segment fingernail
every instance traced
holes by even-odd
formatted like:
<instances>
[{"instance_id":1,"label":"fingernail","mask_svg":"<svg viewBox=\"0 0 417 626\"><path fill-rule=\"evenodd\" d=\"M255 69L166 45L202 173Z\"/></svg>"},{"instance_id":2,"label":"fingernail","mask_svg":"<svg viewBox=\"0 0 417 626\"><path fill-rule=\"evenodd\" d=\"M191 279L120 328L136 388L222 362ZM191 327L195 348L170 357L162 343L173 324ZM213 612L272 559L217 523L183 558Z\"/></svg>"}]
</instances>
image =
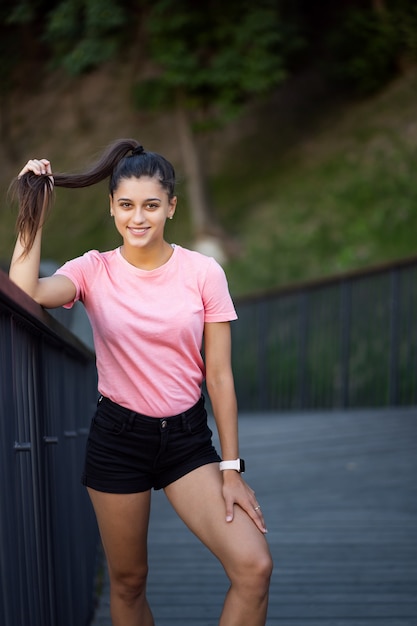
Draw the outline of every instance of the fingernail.
<instances>
[{"instance_id":1,"label":"fingernail","mask_svg":"<svg viewBox=\"0 0 417 626\"><path fill-rule=\"evenodd\" d=\"M231 522L233 518L231 515L227 515L229 516L226 516L226 520L227 522Z\"/></svg>"}]
</instances>

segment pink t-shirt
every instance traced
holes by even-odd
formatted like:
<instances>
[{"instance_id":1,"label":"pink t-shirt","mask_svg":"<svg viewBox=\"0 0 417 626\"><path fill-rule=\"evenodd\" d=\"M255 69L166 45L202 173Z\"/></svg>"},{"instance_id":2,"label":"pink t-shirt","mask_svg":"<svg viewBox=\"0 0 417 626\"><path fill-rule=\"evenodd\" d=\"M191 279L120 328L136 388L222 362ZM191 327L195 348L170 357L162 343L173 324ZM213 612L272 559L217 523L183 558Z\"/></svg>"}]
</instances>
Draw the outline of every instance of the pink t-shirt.
<instances>
[{"instance_id":1,"label":"pink t-shirt","mask_svg":"<svg viewBox=\"0 0 417 626\"><path fill-rule=\"evenodd\" d=\"M229 293L225 272L214 259L176 245L168 262L154 270L148 271L137 268L126 261L118 248L104 253L93 250L63 265L56 273L67 276L76 286L76 300L83 301L93 329L98 373L98 388L100 393L121 405L146 415L160 417L178 414L194 405L200 397L205 370L201 352L204 323L230 321L238 318ZM73 301L65 306L72 307Z\"/></svg>"}]
</instances>

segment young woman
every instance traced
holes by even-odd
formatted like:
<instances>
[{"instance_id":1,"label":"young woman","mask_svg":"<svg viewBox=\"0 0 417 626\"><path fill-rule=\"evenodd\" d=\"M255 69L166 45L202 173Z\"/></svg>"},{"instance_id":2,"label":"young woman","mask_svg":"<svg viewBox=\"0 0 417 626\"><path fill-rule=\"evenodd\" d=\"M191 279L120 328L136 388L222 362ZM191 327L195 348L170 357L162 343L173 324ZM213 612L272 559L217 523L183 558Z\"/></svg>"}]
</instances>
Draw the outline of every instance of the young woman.
<instances>
[{"instance_id":1,"label":"young woman","mask_svg":"<svg viewBox=\"0 0 417 626\"><path fill-rule=\"evenodd\" d=\"M115 141L92 168L81 174L53 174L48 159L30 159L15 181L20 203L18 222L19 233L10 268L10 278L43 307L71 306L77 300L83 301L92 325L97 359L99 400L91 426L82 481L87 488L94 507L107 560L111 586L111 613L114 626L152 626L154 622L146 597L147 561L147 535L152 489L163 489L174 509L190 529L221 561L230 582L219 624L223 626L261 626L265 625L272 561L265 537L265 521L253 490L242 479L238 445L237 407L231 364L230 321L236 318L223 269L211 258L169 243L164 238L164 223L175 215L177 200L174 194L175 174L172 165L160 155L145 151L134 139ZM110 212L123 244L114 250L102 253L94 250L66 263L51 277L38 279L42 226L50 205L54 186L81 188L98 182L109 177ZM221 460L212 444L201 388L205 377L221 445ZM204 342L204 363L200 353Z\"/></svg>"}]
</instances>

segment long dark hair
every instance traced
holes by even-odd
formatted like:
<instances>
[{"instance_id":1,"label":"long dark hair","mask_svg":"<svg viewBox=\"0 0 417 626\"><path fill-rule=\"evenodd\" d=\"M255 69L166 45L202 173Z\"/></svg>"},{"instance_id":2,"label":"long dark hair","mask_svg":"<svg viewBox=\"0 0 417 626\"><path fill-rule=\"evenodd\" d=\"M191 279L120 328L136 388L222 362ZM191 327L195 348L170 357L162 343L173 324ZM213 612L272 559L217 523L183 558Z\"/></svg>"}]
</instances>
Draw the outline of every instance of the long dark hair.
<instances>
[{"instance_id":1,"label":"long dark hair","mask_svg":"<svg viewBox=\"0 0 417 626\"><path fill-rule=\"evenodd\" d=\"M143 176L156 177L171 199L174 195L175 183L175 172L172 164L159 154L145 151L141 145L134 139L120 139L109 145L98 160L85 171L80 173L53 173L53 182L48 174L39 176L30 171L12 182L11 190L18 200L19 208L16 223L16 228L22 240L25 255L29 253L33 245L37 232L41 225L41 219L46 217L52 205L54 186L69 188L79 188L91 186L109 177L109 191L112 196L121 179L136 178Z\"/></svg>"}]
</instances>

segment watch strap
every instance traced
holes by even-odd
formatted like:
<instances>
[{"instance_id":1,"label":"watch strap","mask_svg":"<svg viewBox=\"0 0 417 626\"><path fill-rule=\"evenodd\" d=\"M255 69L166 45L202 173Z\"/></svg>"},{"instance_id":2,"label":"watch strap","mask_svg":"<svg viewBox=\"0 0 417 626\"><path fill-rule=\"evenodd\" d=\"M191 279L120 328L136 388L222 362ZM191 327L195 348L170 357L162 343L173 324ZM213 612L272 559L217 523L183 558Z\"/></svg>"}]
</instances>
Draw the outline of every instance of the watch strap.
<instances>
[{"instance_id":1,"label":"watch strap","mask_svg":"<svg viewBox=\"0 0 417 626\"><path fill-rule=\"evenodd\" d=\"M220 471L229 470L234 470L242 474L245 470L245 463L243 459L239 458L235 460L231 460L221 461L219 465Z\"/></svg>"}]
</instances>

